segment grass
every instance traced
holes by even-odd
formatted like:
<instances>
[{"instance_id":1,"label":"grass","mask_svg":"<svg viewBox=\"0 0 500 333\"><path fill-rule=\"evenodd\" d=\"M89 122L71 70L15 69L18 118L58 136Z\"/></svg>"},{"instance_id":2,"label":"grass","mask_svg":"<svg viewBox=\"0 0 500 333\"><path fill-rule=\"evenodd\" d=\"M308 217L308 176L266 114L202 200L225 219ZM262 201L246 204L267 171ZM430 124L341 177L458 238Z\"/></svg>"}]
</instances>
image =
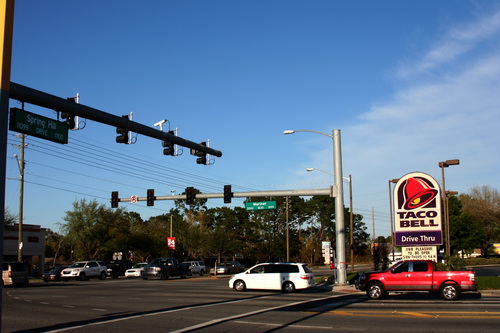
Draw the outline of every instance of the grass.
<instances>
[{"instance_id":1,"label":"grass","mask_svg":"<svg viewBox=\"0 0 500 333\"><path fill-rule=\"evenodd\" d=\"M500 289L500 277L492 276L479 276L481 277L476 276L475 278L475 282L478 287L479 290L485 290Z\"/></svg>"}]
</instances>

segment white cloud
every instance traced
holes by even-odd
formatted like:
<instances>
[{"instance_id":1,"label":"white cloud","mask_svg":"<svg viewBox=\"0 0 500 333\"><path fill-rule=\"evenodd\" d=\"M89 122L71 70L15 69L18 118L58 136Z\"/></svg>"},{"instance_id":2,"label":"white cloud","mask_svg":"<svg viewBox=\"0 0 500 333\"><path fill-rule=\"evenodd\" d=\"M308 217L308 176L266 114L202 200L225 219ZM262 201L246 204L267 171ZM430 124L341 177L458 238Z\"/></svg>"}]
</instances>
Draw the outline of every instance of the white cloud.
<instances>
[{"instance_id":1,"label":"white cloud","mask_svg":"<svg viewBox=\"0 0 500 333\"><path fill-rule=\"evenodd\" d=\"M404 65L399 68L398 75L403 78L408 78L437 68L441 65L448 63L456 59L460 56L475 48L481 43L486 40L497 37L500 30L500 12L497 12L492 15L484 17L477 21L465 26L456 27L452 29L432 48L426 52L422 59L414 63Z\"/></svg>"}]
</instances>

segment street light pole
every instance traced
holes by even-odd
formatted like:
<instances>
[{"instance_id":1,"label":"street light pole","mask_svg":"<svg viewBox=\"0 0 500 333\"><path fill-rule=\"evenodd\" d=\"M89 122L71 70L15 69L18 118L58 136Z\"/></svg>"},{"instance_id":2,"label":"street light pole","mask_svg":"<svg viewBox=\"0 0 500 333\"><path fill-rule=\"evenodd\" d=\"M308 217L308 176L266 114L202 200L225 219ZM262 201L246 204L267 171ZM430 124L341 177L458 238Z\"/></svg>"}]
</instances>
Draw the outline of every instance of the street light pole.
<instances>
[{"instance_id":1,"label":"street light pole","mask_svg":"<svg viewBox=\"0 0 500 333\"><path fill-rule=\"evenodd\" d=\"M390 215L391 238L392 256L392 261L396 260L395 259L394 239L394 232L393 213L392 194L392 190L391 183L396 183L400 180L398 179L393 179L388 181L389 191L389 195Z\"/></svg>"},{"instance_id":2,"label":"street light pole","mask_svg":"<svg viewBox=\"0 0 500 333\"><path fill-rule=\"evenodd\" d=\"M438 163L438 165L441 169L442 173L442 189L443 211L443 220L445 228L445 236L446 240L445 251L447 256L451 256L450 237L450 226L448 206L448 198L446 193L444 168L448 167L451 165L459 165L460 163L459 159L454 159L452 160L448 160Z\"/></svg>"},{"instance_id":3,"label":"street light pole","mask_svg":"<svg viewBox=\"0 0 500 333\"><path fill-rule=\"evenodd\" d=\"M334 186L337 190L335 198L336 241L337 269L337 284L342 285L346 284L346 255L345 238L344 215L343 192L342 162L341 153L340 130L337 129L333 130L331 135L316 131L310 130L288 130L284 131L284 134L292 134L296 132L311 132L326 136L332 139L333 147Z\"/></svg>"}]
</instances>

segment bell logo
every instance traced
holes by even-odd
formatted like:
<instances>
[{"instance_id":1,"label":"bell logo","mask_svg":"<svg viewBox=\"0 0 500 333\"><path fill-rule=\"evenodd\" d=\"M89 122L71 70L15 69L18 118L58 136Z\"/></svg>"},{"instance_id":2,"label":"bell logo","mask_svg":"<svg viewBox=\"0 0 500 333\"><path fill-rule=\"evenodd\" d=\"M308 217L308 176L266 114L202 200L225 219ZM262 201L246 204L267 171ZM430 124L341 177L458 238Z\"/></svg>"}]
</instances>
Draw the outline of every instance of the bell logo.
<instances>
[{"instance_id":1,"label":"bell logo","mask_svg":"<svg viewBox=\"0 0 500 333\"><path fill-rule=\"evenodd\" d=\"M408 210L418 208L428 203L435 198L438 192L436 189L431 188L429 184L425 180L421 178L408 178L404 187L404 191L405 197L404 208Z\"/></svg>"}]
</instances>

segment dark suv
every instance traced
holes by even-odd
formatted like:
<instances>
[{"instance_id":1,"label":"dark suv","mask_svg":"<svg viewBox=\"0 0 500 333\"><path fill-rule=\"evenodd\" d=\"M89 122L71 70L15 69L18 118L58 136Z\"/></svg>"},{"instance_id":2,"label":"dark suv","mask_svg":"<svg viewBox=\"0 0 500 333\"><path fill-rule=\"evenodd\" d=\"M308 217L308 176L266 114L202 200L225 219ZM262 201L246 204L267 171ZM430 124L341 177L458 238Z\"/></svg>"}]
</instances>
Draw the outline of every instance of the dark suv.
<instances>
[{"instance_id":1,"label":"dark suv","mask_svg":"<svg viewBox=\"0 0 500 333\"><path fill-rule=\"evenodd\" d=\"M2 282L2 286L7 285L11 285L15 286L22 285L27 285L29 282L29 278L27 269L24 263L18 262L4 262L3 265Z\"/></svg>"},{"instance_id":2,"label":"dark suv","mask_svg":"<svg viewBox=\"0 0 500 333\"><path fill-rule=\"evenodd\" d=\"M107 275L110 276L115 279L119 277L120 276L125 276L126 269L127 270L131 268L132 268L132 261L130 260L111 260L107 265Z\"/></svg>"}]
</instances>

